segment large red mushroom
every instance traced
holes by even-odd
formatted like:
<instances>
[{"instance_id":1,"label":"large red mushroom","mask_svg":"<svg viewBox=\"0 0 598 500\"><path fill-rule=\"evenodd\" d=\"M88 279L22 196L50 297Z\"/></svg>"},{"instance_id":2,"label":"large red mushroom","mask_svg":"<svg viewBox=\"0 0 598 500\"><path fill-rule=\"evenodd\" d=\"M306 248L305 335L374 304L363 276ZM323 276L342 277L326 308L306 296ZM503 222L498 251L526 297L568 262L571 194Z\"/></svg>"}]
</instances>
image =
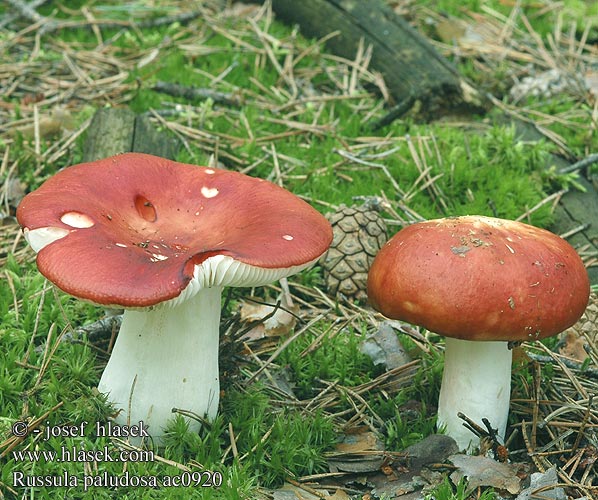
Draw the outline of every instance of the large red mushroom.
<instances>
[{"instance_id":1,"label":"large red mushroom","mask_svg":"<svg viewBox=\"0 0 598 500\"><path fill-rule=\"evenodd\" d=\"M235 172L184 164L145 154L128 153L62 170L24 198L18 208L17 217L27 239L37 253L37 264L41 273L68 294L97 304L126 308L123 324L98 387L120 411L117 424L144 422L155 439L159 439L174 406L212 419L216 414L219 400L218 352L221 293L223 286L260 286L297 272L315 263L328 248L332 237L330 225L322 215L298 197L272 183Z\"/></svg>"},{"instance_id":2,"label":"large red mushroom","mask_svg":"<svg viewBox=\"0 0 598 500\"><path fill-rule=\"evenodd\" d=\"M462 450L478 443L475 437L457 416L460 411L478 424L486 417L504 440L510 397L511 352L507 343L542 339L557 334L575 323L585 310L589 296L589 280L583 262L573 247L555 234L523 223L481 216L465 216L426 221L411 225L398 232L381 250L372 264L368 278L368 294L371 304L386 316L422 326L433 332L446 336L444 372L439 400L438 425L456 440Z\"/></svg>"}]
</instances>

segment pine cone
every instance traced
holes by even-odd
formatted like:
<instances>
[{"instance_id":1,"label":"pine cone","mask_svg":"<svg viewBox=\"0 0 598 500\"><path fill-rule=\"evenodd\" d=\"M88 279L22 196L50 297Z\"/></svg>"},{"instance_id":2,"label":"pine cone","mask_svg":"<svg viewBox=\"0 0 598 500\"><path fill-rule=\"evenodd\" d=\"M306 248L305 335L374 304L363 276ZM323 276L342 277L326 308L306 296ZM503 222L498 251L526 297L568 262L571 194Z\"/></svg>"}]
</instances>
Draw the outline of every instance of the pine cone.
<instances>
[{"instance_id":1,"label":"pine cone","mask_svg":"<svg viewBox=\"0 0 598 500\"><path fill-rule=\"evenodd\" d=\"M327 215L333 229L333 241L327 253L321 258L320 263L324 271L324 277L329 293L340 298L353 299L363 301L367 300L366 287L369 268L376 254L387 239L386 224L376 208L372 208L372 204L367 203L361 206L340 206L337 211Z\"/></svg>"}]
</instances>

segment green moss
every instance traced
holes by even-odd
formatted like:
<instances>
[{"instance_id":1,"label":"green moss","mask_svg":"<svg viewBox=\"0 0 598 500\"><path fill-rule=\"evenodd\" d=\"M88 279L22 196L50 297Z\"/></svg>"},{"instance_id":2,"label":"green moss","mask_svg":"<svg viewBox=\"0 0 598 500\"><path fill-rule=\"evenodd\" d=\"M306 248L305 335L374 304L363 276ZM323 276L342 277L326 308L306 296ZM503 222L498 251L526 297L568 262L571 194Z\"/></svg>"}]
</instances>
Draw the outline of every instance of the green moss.
<instances>
[{"instance_id":1,"label":"green moss","mask_svg":"<svg viewBox=\"0 0 598 500\"><path fill-rule=\"evenodd\" d=\"M343 386L354 386L367 381L380 373L380 368L376 368L369 357L361 353L359 348L362 338L350 328L332 338L324 337L316 349L306 355L301 355L312 343L316 337L315 333L303 335L284 350L279 361L290 369L295 386L296 395L301 399L307 399L316 395L323 388L319 380L333 381ZM318 330L323 331L327 328L322 325Z\"/></svg>"},{"instance_id":2,"label":"green moss","mask_svg":"<svg viewBox=\"0 0 598 500\"><path fill-rule=\"evenodd\" d=\"M436 411L442 378L443 356L432 350L429 355L420 359L420 365L416 374L409 384L398 391L393 398L385 398L377 394L371 408L384 420L385 424L381 430L381 434L387 449L400 451L417 442L436 431ZM401 335L401 342L408 350L409 342L409 337Z\"/></svg>"},{"instance_id":3,"label":"green moss","mask_svg":"<svg viewBox=\"0 0 598 500\"><path fill-rule=\"evenodd\" d=\"M499 497L490 489L485 490L476 495L468 486L467 481L463 479L458 482L457 485L453 485L450 479L446 478L442 482L431 491L426 494L424 498L426 500L467 500L471 498L475 498L478 500L493 500Z\"/></svg>"},{"instance_id":4,"label":"green moss","mask_svg":"<svg viewBox=\"0 0 598 500\"><path fill-rule=\"evenodd\" d=\"M578 33L581 34L585 25L594 24L595 31L595 21L598 17L598 7L594 2L581 0L569 0L551 9L542 9L542 5L534 0L523 0L517 4L517 8L521 9L521 13L527 17L534 30L543 37L554 32L557 16L562 16L563 25L566 29L574 22L577 26ZM511 15L515 5L497 0L466 0L458 3L451 0L423 0L417 3L421 6L426 6L437 12L444 13L459 18L471 19L470 14L483 12L484 8L497 12L506 18ZM527 31L519 16L516 20L517 26L525 32Z\"/></svg>"}]
</instances>

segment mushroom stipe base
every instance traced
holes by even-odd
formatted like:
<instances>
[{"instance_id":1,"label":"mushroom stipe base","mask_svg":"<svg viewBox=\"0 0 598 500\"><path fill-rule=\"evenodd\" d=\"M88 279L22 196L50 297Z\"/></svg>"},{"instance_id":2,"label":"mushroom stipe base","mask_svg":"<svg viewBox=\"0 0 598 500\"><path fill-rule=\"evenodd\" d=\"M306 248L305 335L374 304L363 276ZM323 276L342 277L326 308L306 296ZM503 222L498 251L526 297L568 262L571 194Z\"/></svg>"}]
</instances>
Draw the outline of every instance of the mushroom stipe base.
<instances>
[{"instance_id":1,"label":"mushroom stipe base","mask_svg":"<svg viewBox=\"0 0 598 500\"><path fill-rule=\"evenodd\" d=\"M190 411L201 417L214 418L217 412L219 401L218 353L221 297L222 287L212 287L199 290L196 295L175 305L164 304L147 311L125 310L122 325L109 360L98 386L99 391L108 395L108 399L119 411L115 421L121 425L136 425L141 421L147 425L155 443L160 444L165 426L174 415L171 409L178 408ZM197 431L200 425L197 420L187 419L191 429Z\"/></svg>"},{"instance_id":2,"label":"mushroom stipe base","mask_svg":"<svg viewBox=\"0 0 598 500\"><path fill-rule=\"evenodd\" d=\"M388 317L415 324L447 337L445 368L440 395L438 418L439 427L456 440L461 450L478 444L478 438L465 428L456 413L461 412L479 425L485 417L504 440L509 404L511 357L507 342L540 340L557 334L574 324L585 311L590 291L588 275L584 263L574 248L562 238L548 231L519 222L482 216L462 216L425 221L406 226L388 241L374 259L368 275L368 293L371 304Z\"/></svg>"},{"instance_id":3,"label":"mushroom stipe base","mask_svg":"<svg viewBox=\"0 0 598 500\"><path fill-rule=\"evenodd\" d=\"M497 430L498 437L504 441L507 423L510 396L512 353L506 342L497 342L491 341L479 342L456 339L448 337L445 340L445 359L438 411L438 427L454 438L461 449L467 449L480 443L477 437L464 426L464 421L458 417L457 413L461 412L483 427L481 418L487 418L493 428Z\"/></svg>"}]
</instances>

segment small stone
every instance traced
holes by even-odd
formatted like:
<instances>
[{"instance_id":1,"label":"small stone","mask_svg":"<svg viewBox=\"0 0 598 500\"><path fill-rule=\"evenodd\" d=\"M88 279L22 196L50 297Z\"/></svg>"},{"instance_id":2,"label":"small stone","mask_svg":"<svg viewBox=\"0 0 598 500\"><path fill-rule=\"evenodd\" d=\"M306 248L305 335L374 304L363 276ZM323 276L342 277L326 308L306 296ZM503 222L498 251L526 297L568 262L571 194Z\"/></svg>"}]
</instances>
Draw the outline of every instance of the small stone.
<instances>
[{"instance_id":1,"label":"small stone","mask_svg":"<svg viewBox=\"0 0 598 500\"><path fill-rule=\"evenodd\" d=\"M404 450L408 454L410 462L412 468L420 468L428 464L435 463L440 463L444 461L450 456L459 451L456 441L452 438L448 436L439 434L432 434L421 441L410 446Z\"/></svg>"}]
</instances>

